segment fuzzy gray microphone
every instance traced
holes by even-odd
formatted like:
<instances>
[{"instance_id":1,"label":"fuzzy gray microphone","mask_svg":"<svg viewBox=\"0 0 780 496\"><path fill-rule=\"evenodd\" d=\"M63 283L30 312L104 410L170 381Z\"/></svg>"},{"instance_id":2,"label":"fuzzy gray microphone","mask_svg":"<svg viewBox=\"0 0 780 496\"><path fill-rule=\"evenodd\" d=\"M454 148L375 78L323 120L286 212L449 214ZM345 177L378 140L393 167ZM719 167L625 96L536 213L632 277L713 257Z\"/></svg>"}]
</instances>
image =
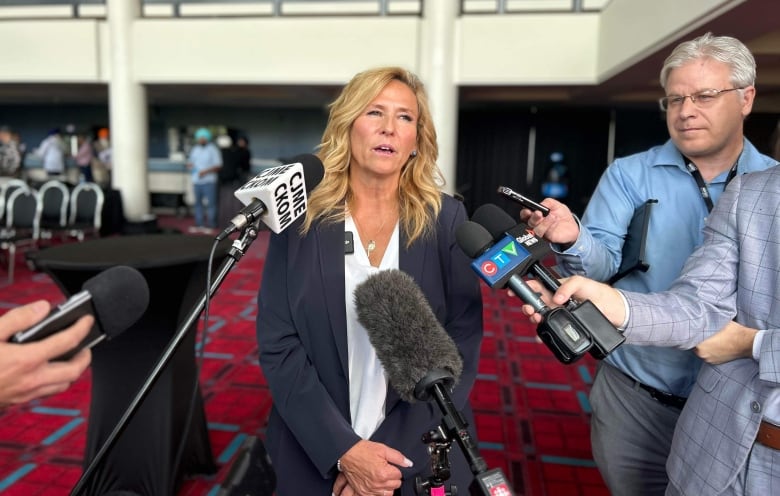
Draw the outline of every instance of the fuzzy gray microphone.
<instances>
[{"instance_id":1,"label":"fuzzy gray microphone","mask_svg":"<svg viewBox=\"0 0 780 496\"><path fill-rule=\"evenodd\" d=\"M354 297L359 322L363 325L393 388L403 400L410 402L429 399L428 387L432 381L443 382L450 389L460 376L463 366L462 359L454 342L437 320L424 294L411 276L399 270L385 270L372 275L355 288Z\"/></svg>"},{"instance_id":2,"label":"fuzzy gray microphone","mask_svg":"<svg viewBox=\"0 0 780 496\"><path fill-rule=\"evenodd\" d=\"M410 275L398 270L385 270L370 276L354 290L354 297L359 322L363 325L393 388L403 400L409 402L435 400L443 414L442 429L446 429L448 439L455 439L461 448L473 474L481 474L487 470L487 465L479 453L477 444L467 429L468 425L454 404L450 391L462 372L463 363L455 343L438 322L423 293Z\"/></svg>"}]
</instances>

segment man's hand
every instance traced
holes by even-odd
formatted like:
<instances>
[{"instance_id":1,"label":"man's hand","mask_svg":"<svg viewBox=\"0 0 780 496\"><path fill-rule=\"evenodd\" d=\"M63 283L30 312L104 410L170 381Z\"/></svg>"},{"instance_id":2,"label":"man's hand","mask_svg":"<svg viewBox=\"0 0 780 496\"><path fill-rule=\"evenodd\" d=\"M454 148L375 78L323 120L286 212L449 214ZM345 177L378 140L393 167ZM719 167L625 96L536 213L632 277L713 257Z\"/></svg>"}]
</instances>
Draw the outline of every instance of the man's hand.
<instances>
[{"instance_id":1,"label":"man's hand","mask_svg":"<svg viewBox=\"0 0 780 496\"><path fill-rule=\"evenodd\" d=\"M92 316L84 316L68 328L40 341L22 344L12 344L7 342L14 333L27 329L44 318L51 308L47 301L38 301L12 310L0 317L0 406L4 406L23 403L36 398L64 391L78 378L89 365L91 360L91 352L87 349L83 350L68 361L49 362L53 359L74 348L86 337L94 321Z\"/></svg>"},{"instance_id":2,"label":"man's hand","mask_svg":"<svg viewBox=\"0 0 780 496\"><path fill-rule=\"evenodd\" d=\"M754 338L758 331L754 329L743 326L733 321L731 321L723 327L720 331L701 342L694 349L695 354L706 362L715 365L741 358L749 358L753 356L752 351Z\"/></svg>"},{"instance_id":3,"label":"man's hand","mask_svg":"<svg viewBox=\"0 0 780 496\"><path fill-rule=\"evenodd\" d=\"M566 304L570 298L580 301L590 300L616 328L624 323L626 316L623 298L618 291L607 285L581 276L573 276L561 280L561 284L553 296L540 282L533 280L526 281L535 292L540 293L543 301L551 308ZM544 317L537 313L532 306L527 304L522 307L523 313L527 315L533 323L540 324Z\"/></svg>"},{"instance_id":4,"label":"man's hand","mask_svg":"<svg viewBox=\"0 0 780 496\"><path fill-rule=\"evenodd\" d=\"M411 467L413 463L400 452L383 444L369 441L361 440L346 452L340 459L342 472L335 480L332 492L337 496L351 496L356 494L363 496L391 496L394 490L401 486L401 471L395 466Z\"/></svg>"},{"instance_id":5,"label":"man's hand","mask_svg":"<svg viewBox=\"0 0 780 496\"><path fill-rule=\"evenodd\" d=\"M579 235L579 226L569 208L562 203L550 198L546 198L540 203L550 209L550 211L547 216L543 216L541 212L523 208L520 212L520 219L531 227L536 235L552 243L560 244L565 248L567 248L576 241Z\"/></svg>"}]
</instances>

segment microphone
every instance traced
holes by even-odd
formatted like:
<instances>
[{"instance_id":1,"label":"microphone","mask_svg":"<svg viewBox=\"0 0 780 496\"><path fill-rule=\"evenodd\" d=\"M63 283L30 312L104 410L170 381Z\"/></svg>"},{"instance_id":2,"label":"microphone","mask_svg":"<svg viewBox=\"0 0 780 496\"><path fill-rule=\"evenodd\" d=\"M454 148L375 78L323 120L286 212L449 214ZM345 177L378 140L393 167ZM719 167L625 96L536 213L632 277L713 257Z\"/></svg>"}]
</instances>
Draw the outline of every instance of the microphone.
<instances>
[{"instance_id":1,"label":"microphone","mask_svg":"<svg viewBox=\"0 0 780 496\"><path fill-rule=\"evenodd\" d=\"M510 215L495 204L484 204L476 209L471 220L479 224L487 230L495 242L505 235L513 236L521 245L529 251L532 257L528 270L543 282L548 289L555 290L559 285L557 276L539 262L551 253L548 244L538 237L530 227L522 223L516 224Z\"/></svg>"},{"instance_id":2,"label":"microphone","mask_svg":"<svg viewBox=\"0 0 780 496\"><path fill-rule=\"evenodd\" d=\"M486 204L479 207L472 216L472 220L484 226L495 241L506 235L515 237L516 241L529 250L533 258L528 268L519 275L524 275L529 271L553 293L561 286L557 277L539 262L549 254L549 244L544 242L534 234L533 230L523 223L516 224L510 215L494 204ZM588 350L595 359L603 359L616 348L624 342L625 338L589 300L578 302L570 298L566 305L567 309L580 323L593 342L593 347Z\"/></svg>"},{"instance_id":3,"label":"microphone","mask_svg":"<svg viewBox=\"0 0 780 496\"><path fill-rule=\"evenodd\" d=\"M136 269L121 265L106 269L84 282L80 291L52 310L43 320L26 330L18 332L10 337L10 342L19 344L41 340L68 327L81 317L88 314L94 315L95 319L94 324L89 333L78 346L53 360L67 360L84 348L90 348L103 340L113 339L137 321L145 312L149 302L149 289L145 279Z\"/></svg>"},{"instance_id":4,"label":"microphone","mask_svg":"<svg viewBox=\"0 0 780 496\"><path fill-rule=\"evenodd\" d=\"M499 494L512 494L500 469L488 470L486 463L479 453L475 440L471 437L464 419L453 403L450 390L458 380L463 368L462 359L455 343L436 318L424 294L411 276L399 270L384 270L371 275L354 290L354 299L359 322L363 325L392 386L402 399L409 402L435 400L443 414L443 428L450 437L456 439L475 477L472 489L500 487L502 482L507 492Z\"/></svg>"},{"instance_id":5,"label":"microphone","mask_svg":"<svg viewBox=\"0 0 780 496\"><path fill-rule=\"evenodd\" d=\"M322 181L324 173L323 166L319 158L311 154L302 154L293 158L291 163L266 169L235 191L234 196L246 206L230 221L230 225L217 235L216 240L221 241L234 232L240 230L259 219L275 233L281 232L306 211L307 194Z\"/></svg>"},{"instance_id":6,"label":"microphone","mask_svg":"<svg viewBox=\"0 0 780 496\"><path fill-rule=\"evenodd\" d=\"M464 221L456 231L456 240L466 255L474 259L471 265L473 270L492 288L508 288L543 317L542 323L537 326L537 333L560 362L567 364L579 359L593 344L589 335L577 319L564 307L549 308L540 297L521 277L535 261L528 250L512 236L506 234L493 244L493 238L485 228L473 221Z\"/></svg>"}]
</instances>

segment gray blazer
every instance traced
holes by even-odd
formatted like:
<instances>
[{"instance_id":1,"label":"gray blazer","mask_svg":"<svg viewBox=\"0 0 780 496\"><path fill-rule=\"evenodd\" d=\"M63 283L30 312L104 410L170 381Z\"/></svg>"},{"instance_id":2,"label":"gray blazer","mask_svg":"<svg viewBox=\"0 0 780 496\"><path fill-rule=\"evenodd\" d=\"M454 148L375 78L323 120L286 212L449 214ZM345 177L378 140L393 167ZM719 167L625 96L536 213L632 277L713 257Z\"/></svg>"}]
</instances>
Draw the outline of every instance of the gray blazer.
<instances>
[{"instance_id":1,"label":"gray blazer","mask_svg":"<svg viewBox=\"0 0 780 496\"><path fill-rule=\"evenodd\" d=\"M630 325L626 331L627 339L636 344L663 344L688 349L719 330L732 318L745 326L767 331L762 343L759 363L752 359L740 359L718 366L704 365L677 425L667 466L670 482L685 495L716 495L733 482L746 463L758 429L768 395L780 385L780 167L736 177L726 189L709 218L704 231L704 243L688 259L681 275L667 292L653 294L626 293L631 309Z\"/></svg>"}]
</instances>

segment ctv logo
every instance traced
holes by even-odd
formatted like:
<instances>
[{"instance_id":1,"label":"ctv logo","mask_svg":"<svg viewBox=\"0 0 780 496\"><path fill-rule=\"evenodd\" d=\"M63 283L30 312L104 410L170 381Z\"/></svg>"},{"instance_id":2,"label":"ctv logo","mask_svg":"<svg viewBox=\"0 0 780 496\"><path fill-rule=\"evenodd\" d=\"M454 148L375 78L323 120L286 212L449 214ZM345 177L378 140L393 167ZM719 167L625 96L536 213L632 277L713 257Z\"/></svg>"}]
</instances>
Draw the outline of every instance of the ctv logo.
<instances>
[{"instance_id":1,"label":"ctv logo","mask_svg":"<svg viewBox=\"0 0 780 496\"><path fill-rule=\"evenodd\" d=\"M480 270L484 276L491 277L495 276L499 271L503 267L510 263L512 258L518 256L515 242L511 240L488 259L483 261L480 266Z\"/></svg>"}]
</instances>

